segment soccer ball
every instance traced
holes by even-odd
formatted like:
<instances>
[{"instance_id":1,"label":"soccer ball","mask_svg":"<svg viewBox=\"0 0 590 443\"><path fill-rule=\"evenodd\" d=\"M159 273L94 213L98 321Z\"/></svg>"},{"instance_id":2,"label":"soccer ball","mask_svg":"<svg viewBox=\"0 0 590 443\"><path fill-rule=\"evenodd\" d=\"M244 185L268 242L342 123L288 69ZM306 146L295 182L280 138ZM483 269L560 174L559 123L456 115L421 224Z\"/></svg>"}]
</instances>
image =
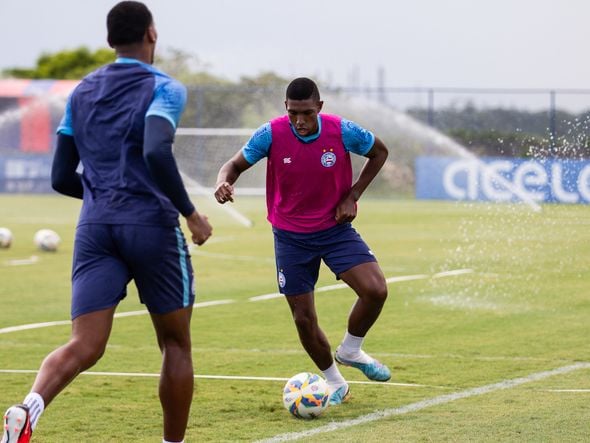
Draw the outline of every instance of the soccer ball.
<instances>
[{"instance_id":1,"label":"soccer ball","mask_svg":"<svg viewBox=\"0 0 590 443\"><path fill-rule=\"evenodd\" d=\"M9 248L11 245L13 238L12 233L9 228L0 227L0 248Z\"/></svg>"},{"instance_id":2,"label":"soccer ball","mask_svg":"<svg viewBox=\"0 0 590 443\"><path fill-rule=\"evenodd\" d=\"M327 382L319 375L308 372L303 372L295 375L289 379L284 388L283 393L283 403L286 409L294 416L298 418L311 419L317 417L322 414L329 404L329 388Z\"/></svg>"},{"instance_id":3,"label":"soccer ball","mask_svg":"<svg viewBox=\"0 0 590 443\"><path fill-rule=\"evenodd\" d=\"M60 237L55 231L48 229L41 229L35 233L34 238L34 243L40 250L53 252L56 251L58 246L61 241Z\"/></svg>"}]
</instances>

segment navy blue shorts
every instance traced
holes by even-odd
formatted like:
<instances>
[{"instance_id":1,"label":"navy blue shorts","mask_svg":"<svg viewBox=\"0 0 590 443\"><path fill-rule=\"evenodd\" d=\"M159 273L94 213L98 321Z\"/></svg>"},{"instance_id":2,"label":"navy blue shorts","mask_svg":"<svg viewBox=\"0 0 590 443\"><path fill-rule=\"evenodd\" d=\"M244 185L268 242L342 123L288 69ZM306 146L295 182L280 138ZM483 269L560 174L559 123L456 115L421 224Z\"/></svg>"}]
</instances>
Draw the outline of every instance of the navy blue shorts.
<instances>
[{"instance_id":1,"label":"navy blue shorts","mask_svg":"<svg viewBox=\"0 0 590 443\"><path fill-rule=\"evenodd\" d=\"M80 315L115 306L125 297L127 284L133 279L138 290L140 300L151 313L162 314L193 305L195 298L193 283L193 271L185 238L179 227L95 224L85 224L77 227L74 247L72 281L72 299L71 314L72 320Z\"/></svg>"},{"instance_id":2,"label":"navy blue shorts","mask_svg":"<svg viewBox=\"0 0 590 443\"><path fill-rule=\"evenodd\" d=\"M370 249L350 223L347 223L314 233L295 233L278 229L273 227L275 254L279 292L286 295L297 295L313 291L318 278L320 266L322 259L338 279L340 274L359 264L377 261Z\"/></svg>"}]
</instances>

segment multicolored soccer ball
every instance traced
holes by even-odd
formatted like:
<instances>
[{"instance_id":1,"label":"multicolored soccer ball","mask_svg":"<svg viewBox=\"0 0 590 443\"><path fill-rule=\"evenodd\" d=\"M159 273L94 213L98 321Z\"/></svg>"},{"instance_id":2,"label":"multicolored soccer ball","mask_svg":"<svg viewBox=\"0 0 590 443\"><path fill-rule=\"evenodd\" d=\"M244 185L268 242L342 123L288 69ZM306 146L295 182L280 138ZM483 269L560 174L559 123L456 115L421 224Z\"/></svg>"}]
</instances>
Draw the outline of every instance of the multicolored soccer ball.
<instances>
[{"instance_id":1,"label":"multicolored soccer ball","mask_svg":"<svg viewBox=\"0 0 590 443\"><path fill-rule=\"evenodd\" d=\"M41 229L35 233L34 238L34 243L40 250L53 252L56 251L58 246L61 241L60 237L55 231L48 229Z\"/></svg>"},{"instance_id":2,"label":"multicolored soccer ball","mask_svg":"<svg viewBox=\"0 0 590 443\"><path fill-rule=\"evenodd\" d=\"M0 227L0 248L8 248L11 246L13 238L12 232L8 228Z\"/></svg>"},{"instance_id":3,"label":"multicolored soccer ball","mask_svg":"<svg viewBox=\"0 0 590 443\"><path fill-rule=\"evenodd\" d=\"M298 418L311 419L320 416L329 404L329 388L327 382L319 375L308 372L303 372L295 375L289 379L284 388L283 393L283 403L286 409L294 416Z\"/></svg>"}]
</instances>

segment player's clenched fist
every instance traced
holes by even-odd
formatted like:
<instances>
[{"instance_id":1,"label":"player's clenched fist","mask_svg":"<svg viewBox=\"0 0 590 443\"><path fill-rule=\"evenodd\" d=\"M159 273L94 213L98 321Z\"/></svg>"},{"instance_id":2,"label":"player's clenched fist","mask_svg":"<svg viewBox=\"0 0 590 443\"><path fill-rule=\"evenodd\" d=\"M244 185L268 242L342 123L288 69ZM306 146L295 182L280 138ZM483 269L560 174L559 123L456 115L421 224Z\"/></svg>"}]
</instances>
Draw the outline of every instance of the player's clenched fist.
<instances>
[{"instance_id":1,"label":"player's clenched fist","mask_svg":"<svg viewBox=\"0 0 590 443\"><path fill-rule=\"evenodd\" d=\"M208 217L204 215L200 214L195 210L187 219L187 226L191 232L192 242L200 246L205 243L212 234L212 227L208 221Z\"/></svg>"}]
</instances>

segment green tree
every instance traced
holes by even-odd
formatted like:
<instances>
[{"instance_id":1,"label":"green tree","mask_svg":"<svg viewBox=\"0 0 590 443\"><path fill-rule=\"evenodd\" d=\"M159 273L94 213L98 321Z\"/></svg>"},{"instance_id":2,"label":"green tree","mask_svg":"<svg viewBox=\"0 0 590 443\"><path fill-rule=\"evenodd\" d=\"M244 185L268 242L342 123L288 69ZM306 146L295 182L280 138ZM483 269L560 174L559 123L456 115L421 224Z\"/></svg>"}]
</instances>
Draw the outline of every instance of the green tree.
<instances>
[{"instance_id":1,"label":"green tree","mask_svg":"<svg viewBox=\"0 0 590 443\"><path fill-rule=\"evenodd\" d=\"M99 67L115 60L115 55L112 49L102 48L93 52L85 47L80 47L72 50L65 50L54 53L43 53L37 60L35 68L13 68L2 71L5 76L30 79L80 79L90 72Z\"/></svg>"},{"instance_id":2,"label":"green tree","mask_svg":"<svg viewBox=\"0 0 590 443\"><path fill-rule=\"evenodd\" d=\"M155 66L185 84L189 91L187 104L180 126L221 127L254 127L274 115L283 111L284 89L288 81L271 72L265 72L253 77L243 77L237 82L212 74L209 65L203 62L194 54L180 49L165 48L156 52ZM14 68L3 71L3 76L31 79L67 79L78 80L99 67L114 61L116 56L113 50L108 48L99 49L93 52L84 46L76 49L65 50L54 53L43 53L38 59L34 68Z\"/></svg>"}]
</instances>

